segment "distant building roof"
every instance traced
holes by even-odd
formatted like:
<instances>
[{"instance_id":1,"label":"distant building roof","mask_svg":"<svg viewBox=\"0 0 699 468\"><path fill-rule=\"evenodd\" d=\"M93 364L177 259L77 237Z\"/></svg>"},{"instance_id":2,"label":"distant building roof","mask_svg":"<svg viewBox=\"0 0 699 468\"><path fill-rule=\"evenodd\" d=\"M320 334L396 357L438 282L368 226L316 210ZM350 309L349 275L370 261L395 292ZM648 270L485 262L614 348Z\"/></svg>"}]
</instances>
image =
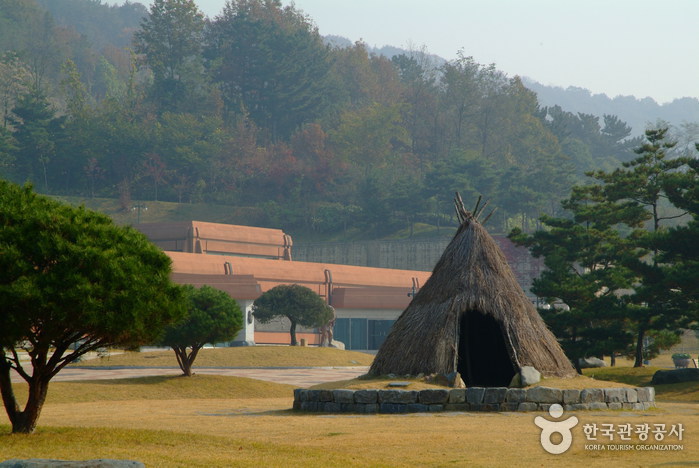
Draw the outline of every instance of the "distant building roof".
<instances>
[{"instance_id":1,"label":"distant building roof","mask_svg":"<svg viewBox=\"0 0 699 468\"><path fill-rule=\"evenodd\" d=\"M356 266L314 262L292 262L291 249L293 243L291 237L282 230L192 221L186 222L140 224L136 227L167 253L173 262L173 281L183 284L209 285L225 291L236 299L255 299L264 292L278 285L287 284L298 284L310 288L336 307L359 309L403 309L410 303L412 293L428 280L431 272Z\"/></svg>"},{"instance_id":2,"label":"distant building roof","mask_svg":"<svg viewBox=\"0 0 699 468\"><path fill-rule=\"evenodd\" d=\"M135 227L147 236L154 243L166 251L173 251L219 255L230 255L260 258L280 259L291 260L291 251L292 243L291 236L278 229L274 229L194 221L186 222L156 223L139 224Z\"/></svg>"}]
</instances>

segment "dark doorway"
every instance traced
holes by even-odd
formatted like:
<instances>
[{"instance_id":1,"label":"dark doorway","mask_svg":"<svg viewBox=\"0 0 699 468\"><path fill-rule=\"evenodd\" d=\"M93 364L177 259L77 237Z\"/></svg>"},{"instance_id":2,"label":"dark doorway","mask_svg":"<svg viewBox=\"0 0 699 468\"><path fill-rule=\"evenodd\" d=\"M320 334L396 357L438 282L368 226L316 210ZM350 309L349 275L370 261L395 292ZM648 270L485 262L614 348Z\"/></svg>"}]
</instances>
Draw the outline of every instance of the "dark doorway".
<instances>
[{"instance_id":1,"label":"dark doorway","mask_svg":"<svg viewBox=\"0 0 699 468\"><path fill-rule=\"evenodd\" d=\"M473 310L469 310L461 316L457 368L467 386L498 387L507 387L516 373L509 354L500 325L492 317Z\"/></svg>"}]
</instances>

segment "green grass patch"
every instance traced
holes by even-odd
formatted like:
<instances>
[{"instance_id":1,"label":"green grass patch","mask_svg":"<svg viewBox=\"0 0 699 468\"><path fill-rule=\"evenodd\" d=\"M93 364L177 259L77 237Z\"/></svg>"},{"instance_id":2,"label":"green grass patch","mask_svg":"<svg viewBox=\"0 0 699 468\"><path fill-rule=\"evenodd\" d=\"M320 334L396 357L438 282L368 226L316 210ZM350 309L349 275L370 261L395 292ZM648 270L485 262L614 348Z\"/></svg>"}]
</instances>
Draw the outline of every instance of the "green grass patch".
<instances>
[{"instance_id":1,"label":"green grass patch","mask_svg":"<svg viewBox=\"0 0 699 468\"><path fill-rule=\"evenodd\" d=\"M293 396L294 386L241 377L206 375L194 375L190 377L180 376L160 376L106 380L63 382L52 382L49 386L47 404L74 403L102 401L150 400L187 399L238 399L261 398L281 398ZM20 383L13 385L18 401L26 401L28 385Z\"/></svg>"},{"instance_id":2,"label":"green grass patch","mask_svg":"<svg viewBox=\"0 0 699 468\"><path fill-rule=\"evenodd\" d=\"M657 400L662 401L693 402L699 401L699 381L659 385L651 385L652 376L659 370L669 370L664 368L652 367L642 367L638 368L630 367L614 367L610 367L590 369L585 369L584 374L599 380L616 382L638 387L652 386L655 388Z\"/></svg>"},{"instance_id":3,"label":"green grass patch","mask_svg":"<svg viewBox=\"0 0 699 468\"><path fill-rule=\"evenodd\" d=\"M611 381L622 383L627 385L640 387L649 386L653 375L657 371L662 369L655 367L639 367L639 368L619 366L613 367L606 367L586 369L582 370L584 375L598 380Z\"/></svg>"},{"instance_id":4,"label":"green grass patch","mask_svg":"<svg viewBox=\"0 0 699 468\"><path fill-rule=\"evenodd\" d=\"M252 346L250 347L216 348L207 348L200 351L194 363L194 370L198 367L324 367L347 366L369 366L375 356L360 352L340 350L335 348L276 346ZM177 363L175 355L171 349L162 351L130 352L119 354L112 354L102 358L85 360L72 365L84 367L119 366L136 367L176 367Z\"/></svg>"},{"instance_id":5,"label":"green grass patch","mask_svg":"<svg viewBox=\"0 0 699 468\"><path fill-rule=\"evenodd\" d=\"M240 213L233 207L224 205L179 203L158 201L139 202L148 208L140 211L140 223L147 223L162 222L199 221L232 224L240 224ZM101 212L111 217L117 224L126 225L135 225L139 220L139 215L137 211L123 211L118 199L102 198L67 197L54 197L75 206L83 205L89 209Z\"/></svg>"}]
</instances>

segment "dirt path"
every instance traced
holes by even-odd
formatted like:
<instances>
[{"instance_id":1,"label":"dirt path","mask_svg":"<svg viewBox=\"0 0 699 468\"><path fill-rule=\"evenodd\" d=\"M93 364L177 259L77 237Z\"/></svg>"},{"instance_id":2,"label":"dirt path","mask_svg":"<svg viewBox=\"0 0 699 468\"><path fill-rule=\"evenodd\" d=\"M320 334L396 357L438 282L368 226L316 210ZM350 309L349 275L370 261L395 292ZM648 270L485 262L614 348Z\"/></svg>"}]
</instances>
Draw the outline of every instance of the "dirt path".
<instances>
[{"instance_id":1,"label":"dirt path","mask_svg":"<svg viewBox=\"0 0 699 468\"><path fill-rule=\"evenodd\" d=\"M364 374L368 371L368 367L325 367L301 368L194 368L194 373L217 375L245 377L278 383L288 384L304 388L321 383L342 380L349 380ZM113 379L167 375L180 375L181 371L177 368L89 368L67 367L57 374L51 381L68 381ZM18 375L13 375L12 382L24 382Z\"/></svg>"}]
</instances>

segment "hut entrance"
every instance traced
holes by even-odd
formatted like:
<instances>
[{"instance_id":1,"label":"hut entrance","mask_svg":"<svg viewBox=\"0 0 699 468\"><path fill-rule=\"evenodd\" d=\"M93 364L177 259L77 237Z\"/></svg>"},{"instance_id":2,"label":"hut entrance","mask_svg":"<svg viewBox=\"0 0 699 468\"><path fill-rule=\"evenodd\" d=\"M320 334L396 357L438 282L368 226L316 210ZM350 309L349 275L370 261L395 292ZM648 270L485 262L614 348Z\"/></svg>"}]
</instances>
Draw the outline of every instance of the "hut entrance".
<instances>
[{"instance_id":1,"label":"hut entrance","mask_svg":"<svg viewBox=\"0 0 699 468\"><path fill-rule=\"evenodd\" d=\"M470 310L462 315L459 328L460 333L459 340L457 369L467 386L500 387L505 387L509 385L516 372L512 363L502 331L500 326L492 316L483 314L475 310Z\"/></svg>"}]
</instances>

